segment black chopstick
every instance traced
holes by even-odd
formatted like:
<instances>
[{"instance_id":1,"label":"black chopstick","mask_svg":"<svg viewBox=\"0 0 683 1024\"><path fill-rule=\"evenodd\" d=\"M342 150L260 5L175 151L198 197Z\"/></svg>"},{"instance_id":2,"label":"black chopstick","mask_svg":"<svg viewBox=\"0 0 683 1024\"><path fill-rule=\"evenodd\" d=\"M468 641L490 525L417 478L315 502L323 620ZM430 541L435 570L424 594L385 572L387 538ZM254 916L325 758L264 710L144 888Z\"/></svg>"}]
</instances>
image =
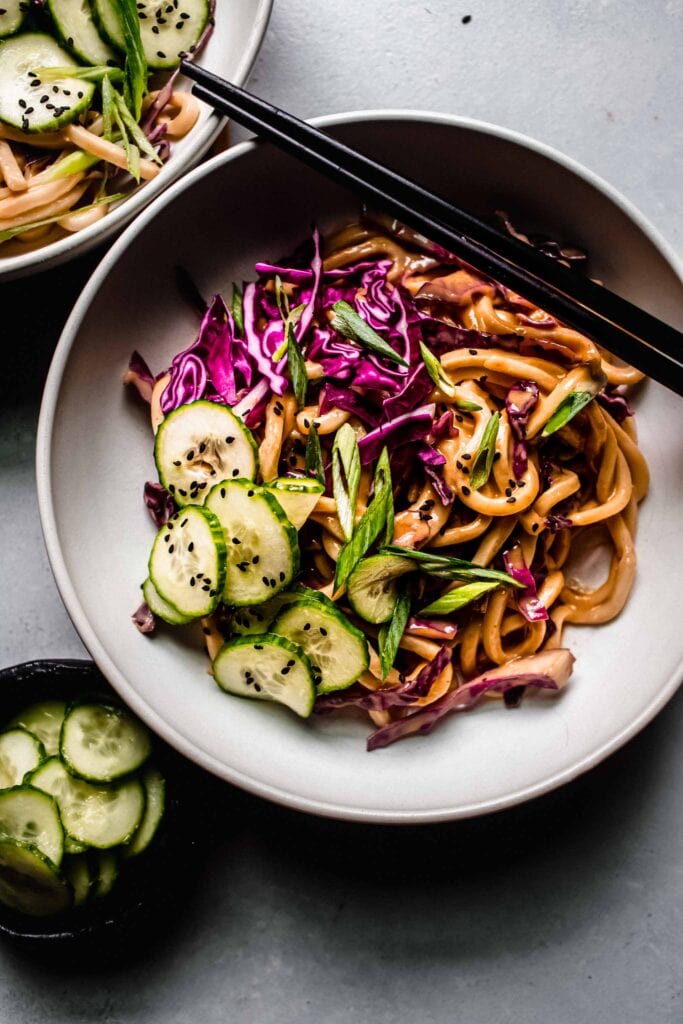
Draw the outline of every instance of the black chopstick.
<instances>
[{"instance_id":1,"label":"black chopstick","mask_svg":"<svg viewBox=\"0 0 683 1024\"><path fill-rule=\"evenodd\" d=\"M616 355L678 393L683 395L683 334L602 286L578 275L544 254L504 234L441 197L319 130L194 64L183 64L182 71L197 83L193 94L321 173L339 183L438 244L593 339Z\"/></svg>"}]
</instances>

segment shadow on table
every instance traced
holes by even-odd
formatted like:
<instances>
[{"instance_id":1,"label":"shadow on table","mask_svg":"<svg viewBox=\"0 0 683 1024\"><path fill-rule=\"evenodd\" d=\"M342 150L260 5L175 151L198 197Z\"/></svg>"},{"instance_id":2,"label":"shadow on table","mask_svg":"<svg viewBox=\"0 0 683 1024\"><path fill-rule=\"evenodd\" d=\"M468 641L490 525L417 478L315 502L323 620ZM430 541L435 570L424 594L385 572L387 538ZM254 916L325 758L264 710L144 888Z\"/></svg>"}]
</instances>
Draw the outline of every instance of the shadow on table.
<instances>
[{"instance_id":1,"label":"shadow on table","mask_svg":"<svg viewBox=\"0 0 683 1024\"><path fill-rule=\"evenodd\" d=\"M39 274L0 284L0 290L6 335L3 350L3 372L2 395L4 407L27 402L39 402L48 368L63 326L88 279L107 249L101 248L70 263Z\"/></svg>"},{"instance_id":2,"label":"shadow on table","mask_svg":"<svg viewBox=\"0 0 683 1024\"><path fill-rule=\"evenodd\" d=\"M164 915L163 927L146 930L114 959L108 958L95 968L73 961L41 965L41 986L97 977L119 986L132 966L139 986L151 984L205 950L213 956L231 957L241 950L260 949L261 936L254 934L254 915L267 919L264 928L284 918L291 933L320 944L321 955L351 962L369 955L386 964L418 966L445 960L455 963L474 957L499 957L531 941L535 947L561 942L569 931L593 926L597 903L603 908L626 897L618 869L632 857L634 844L652 845L650 823L667 787L666 767L674 762L683 722L683 693L642 734L597 769L553 793L511 810L467 821L416 827L358 825L311 817L265 803L206 777L216 804L217 833L188 873L178 864L178 888L168 895L171 913ZM18 950L8 950L16 973L31 961Z\"/></svg>"}]
</instances>

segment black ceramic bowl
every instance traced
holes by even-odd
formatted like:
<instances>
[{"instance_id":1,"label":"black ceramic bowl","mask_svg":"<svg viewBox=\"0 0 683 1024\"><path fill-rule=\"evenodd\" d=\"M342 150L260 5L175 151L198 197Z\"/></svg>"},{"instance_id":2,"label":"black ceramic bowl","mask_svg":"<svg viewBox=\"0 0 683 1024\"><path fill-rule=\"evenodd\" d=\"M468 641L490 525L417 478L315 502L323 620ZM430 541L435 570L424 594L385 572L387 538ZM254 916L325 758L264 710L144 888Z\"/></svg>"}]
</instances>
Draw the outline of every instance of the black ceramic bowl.
<instances>
[{"instance_id":1,"label":"black ceramic bowl","mask_svg":"<svg viewBox=\"0 0 683 1024\"><path fill-rule=\"evenodd\" d=\"M152 759L166 778L166 811L158 832L147 850L124 864L110 895L59 915L37 918L18 914L0 904L0 934L38 953L77 955L84 958L126 955L164 929L164 923L182 912L183 901L192 898L192 882L201 876L201 853L211 841L216 819L217 781L182 758L163 742L155 738ZM113 695L113 691L92 662L75 660L43 660L18 665L0 671L0 729L26 706L45 699L56 698L75 699L90 695Z\"/></svg>"}]
</instances>

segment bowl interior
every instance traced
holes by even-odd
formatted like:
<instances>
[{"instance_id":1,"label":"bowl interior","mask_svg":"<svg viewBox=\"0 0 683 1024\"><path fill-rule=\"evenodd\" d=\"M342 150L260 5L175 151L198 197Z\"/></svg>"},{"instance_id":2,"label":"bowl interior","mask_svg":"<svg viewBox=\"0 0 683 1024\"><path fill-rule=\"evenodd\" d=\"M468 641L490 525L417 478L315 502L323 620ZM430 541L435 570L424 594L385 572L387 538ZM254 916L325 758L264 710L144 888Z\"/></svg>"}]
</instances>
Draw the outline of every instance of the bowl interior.
<instances>
[{"instance_id":1,"label":"bowl interior","mask_svg":"<svg viewBox=\"0 0 683 1024\"><path fill-rule=\"evenodd\" d=\"M155 638L142 637L130 624L154 531L140 500L144 481L155 477L147 412L119 384L131 349L139 349L157 373L194 337L198 323L175 290L174 267L185 265L205 295L252 276L254 261L287 254L316 221L323 229L358 214L357 200L271 148L246 145L200 169L146 212L112 251L79 303L65 332L48 382L39 441L39 491L49 553L60 589L79 632L106 676L138 713L174 745L212 771L265 796L320 813L377 820L430 820L467 815L503 806L541 792L587 768L634 733L672 693L678 679L681 645L671 617L661 611L676 606L677 582L683 572L683 555L676 541L678 509L683 498L681 403L649 382L637 400L641 442L651 463L654 489L642 508L638 547L640 559L636 587L624 614L606 627L568 630L567 639L579 659L568 692L556 702L529 701L513 713L491 705L446 721L434 733L370 755L364 752L365 725L352 716L299 721L280 708L226 697L207 676L204 655L181 634L162 629ZM679 278L647 232L616 199L572 167L485 126L444 118L383 115L350 122L331 118L334 133L480 213L505 208L521 226L540 229L592 252L594 275L671 321L683 324L683 289Z\"/></svg>"},{"instance_id":2,"label":"bowl interior","mask_svg":"<svg viewBox=\"0 0 683 1024\"><path fill-rule=\"evenodd\" d=\"M46 269L88 251L122 228L140 210L184 172L198 162L212 144L223 123L210 107L202 103L198 121L188 135L174 143L171 157L154 180L145 184L111 210L104 219L79 232L62 237L47 245L14 242L0 248L0 278L5 280ZM238 84L244 84L251 69L267 27L273 0L231 0L221 6L213 33L198 60L204 67ZM179 88L189 88L189 84L181 79Z\"/></svg>"}]
</instances>

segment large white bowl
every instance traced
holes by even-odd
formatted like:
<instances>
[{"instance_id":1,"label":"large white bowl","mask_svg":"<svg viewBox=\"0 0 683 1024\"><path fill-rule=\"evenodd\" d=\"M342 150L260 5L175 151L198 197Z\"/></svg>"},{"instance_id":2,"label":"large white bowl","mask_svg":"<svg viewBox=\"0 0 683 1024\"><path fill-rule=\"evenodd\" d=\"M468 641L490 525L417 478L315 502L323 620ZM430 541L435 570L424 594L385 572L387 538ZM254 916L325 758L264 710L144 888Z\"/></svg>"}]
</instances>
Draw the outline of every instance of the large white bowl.
<instances>
[{"instance_id":1,"label":"large white bowl","mask_svg":"<svg viewBox=\"0 0 683 1024\"><path fill-rule=\"evenodd\" d=\"M3 255L4 250L0 246L0 282L42 271L84 254L123 228L138 212L205 155L221 130L224 119L202 102L198 121L186 137L173 144L171 156L157 177L143 185L109 212L106 217L87 228L45 245L26 246L26 251L9 256ZM273 0L217 0L216 25L207 45L198 59L199 64L239 85L245 82L255 61L268 25ZM179 88L188 88L189 84L181 78Z\"/></svg>"},{"instance_id":2,"label":"large white bowl","mask_svg":"<svg viewBox=\"0 0 683 1024\"><path fill-rule=\"evenodd\" d=\"M673 693L682 676L679 602L683 550L678 533L683 496L683 407L679 399L650 382L637 401L641 440L652 469L652 491L642 508L638 541L639 567L634 593L622 617L605 627L569 629L567 640L577 655L576 670L565 695L553 702L529 702L512 713L494 704L446 720L432 733L368 755L363 748L367 727L357 719L329 717L302 722L282 708L225 696L207 675L205 656L179 633L142 637L130 624L154 531L140 500L143 481L153 477L152 440L146 414L119 383L131 349L138 348L157 372L195 335L197 322L175 290L174 266L186 265L205 295L251 275L254 261L286 254L305 234L314 219L324 227L355 214L358 203L350 196L268 146L242 144L194 171L145 210L113 247L90 280L62 335L47 382L39 428L37 469L40 509L50 560L65 604L94 659L119 693L150 726L190 758L236 785L291 806L325 815L384 822L422 822L468 816L508 806L547 791L595 765L645 725ZM619 291L683 327L683 275L680 261L635 209L604 182L555 151L516 134L466 119L425 113L379 112L320 118L333 133L475 209L509 208L519 224L538 226L590 250L595 273Z\"/></svg>"}]
</instances>

